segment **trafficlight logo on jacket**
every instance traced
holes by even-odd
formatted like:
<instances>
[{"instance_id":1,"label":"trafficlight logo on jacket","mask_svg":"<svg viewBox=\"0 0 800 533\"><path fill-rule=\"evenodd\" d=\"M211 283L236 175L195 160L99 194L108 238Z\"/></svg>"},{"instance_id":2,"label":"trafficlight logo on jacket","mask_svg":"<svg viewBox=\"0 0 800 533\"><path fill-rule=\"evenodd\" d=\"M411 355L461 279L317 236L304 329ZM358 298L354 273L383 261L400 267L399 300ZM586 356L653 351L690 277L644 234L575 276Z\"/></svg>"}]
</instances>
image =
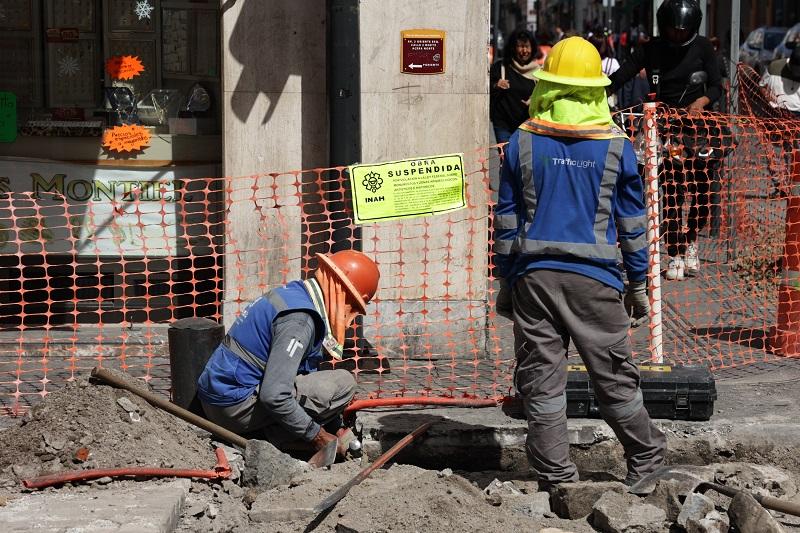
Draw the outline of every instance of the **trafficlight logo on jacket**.
<instances>
[{"instance_id":1,"label":"trafficlight logo on jacket","mask_svg":"<svg viewBox=\"0 0 800 533\"><path fill-rule=\"evenodd\" d=\"M595 168L597 163L596 161L592 160L578 160L567 157L568 158L552 157L547 157L546 159L550 160L554 166L564 166L582 168Z\"/></svg>"}]
</instances>

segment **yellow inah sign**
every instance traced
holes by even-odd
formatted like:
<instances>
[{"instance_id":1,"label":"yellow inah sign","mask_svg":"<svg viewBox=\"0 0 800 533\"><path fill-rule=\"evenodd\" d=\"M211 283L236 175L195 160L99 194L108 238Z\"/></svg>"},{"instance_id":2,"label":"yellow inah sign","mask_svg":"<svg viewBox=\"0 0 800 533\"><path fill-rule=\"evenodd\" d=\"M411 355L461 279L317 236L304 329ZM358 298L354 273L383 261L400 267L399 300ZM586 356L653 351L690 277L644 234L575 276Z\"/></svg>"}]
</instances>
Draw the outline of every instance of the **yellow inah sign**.
<instances>
[{"instance_id":1,"label":"yellow inah sign","mask_svg":"<svg viewBox=\"0 0 800 533\"><path fill-rule=\"evenodd\" d=\"M350 181L356 224L394 219L427 216L457 210L466 207L462 153L403 160L378 164L349 166Z\"/></svg>"}]
</instances>

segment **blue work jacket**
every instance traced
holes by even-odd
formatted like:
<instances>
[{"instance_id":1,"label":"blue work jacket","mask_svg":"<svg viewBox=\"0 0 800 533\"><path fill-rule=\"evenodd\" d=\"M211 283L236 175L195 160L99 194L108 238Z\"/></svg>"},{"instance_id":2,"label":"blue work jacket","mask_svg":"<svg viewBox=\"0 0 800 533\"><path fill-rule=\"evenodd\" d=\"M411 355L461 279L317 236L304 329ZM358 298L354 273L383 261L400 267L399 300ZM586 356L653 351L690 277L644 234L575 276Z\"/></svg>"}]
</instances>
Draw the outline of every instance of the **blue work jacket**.
<instances>
[{"instance_id":1,"label":"blue work jacket","mask_svg":"<svg viewBox=\"0 0 800 533\"><path fill-rule=\"evenodd\" d=\"M514 133L506 147L494 220L496 262L500 276L505 277L511 285L529 270L546 269L572 272L588 276L623 292L624 288L619 262L623 262L629 281L645 280L648 265L645 210L642 185L632 144L622 131L612 126L571 126L530 119Z\"/></svg>"},{"instance_id":2,"label":"blue work jacket","mask_svg":"<svg viewBox=\"0 0 800 533\"><path fill-rule=\"evenodd\" d=\"M300 310L307 312L313 317L315 325L314 344L301 363L297 373L304 374L316 371L323 358L321 350L325 331L325 322L315 307L303 281L293 281L282 287L273 289L250 304L237 319L228 333L229 341L221 343L213 353L198 381L198 397L209 404L223 406L234 405L255 394L264 376L264 368L269 357L274 321L283 314ZM245 352L244 357L235 351ZM232 350L231 343L236 346Z\"/></svg>"}]
</instances>

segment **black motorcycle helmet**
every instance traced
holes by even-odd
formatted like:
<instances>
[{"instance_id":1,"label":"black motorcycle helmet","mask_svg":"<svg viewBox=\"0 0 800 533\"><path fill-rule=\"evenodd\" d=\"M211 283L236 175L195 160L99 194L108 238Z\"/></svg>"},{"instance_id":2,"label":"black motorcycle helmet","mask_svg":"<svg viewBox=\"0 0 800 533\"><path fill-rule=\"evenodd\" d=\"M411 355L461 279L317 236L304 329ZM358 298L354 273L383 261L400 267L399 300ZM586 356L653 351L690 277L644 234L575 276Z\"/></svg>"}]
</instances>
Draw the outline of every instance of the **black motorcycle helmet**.
<instances>
[{"instance_id":1,"label":"black motorcycle helmet","mask_svg":"<svg viewBox=\"0 0 800 533\"><path fill-rule=\"evenodd\" d=\"M658 9L656 15L659 32L661 36L672 44L681 47L689 45L697 37L702 17L702 12L696 0L665 0Z\"/></svg>"}]
</instances>

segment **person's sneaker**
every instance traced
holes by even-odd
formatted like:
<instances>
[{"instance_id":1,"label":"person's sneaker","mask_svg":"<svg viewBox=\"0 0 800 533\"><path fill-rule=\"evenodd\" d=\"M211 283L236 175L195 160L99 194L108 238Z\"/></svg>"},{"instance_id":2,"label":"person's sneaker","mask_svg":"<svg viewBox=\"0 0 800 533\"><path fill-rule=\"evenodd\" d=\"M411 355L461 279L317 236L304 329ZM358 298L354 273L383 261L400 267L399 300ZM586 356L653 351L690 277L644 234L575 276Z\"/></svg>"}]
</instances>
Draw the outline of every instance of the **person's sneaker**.
<instances>
[{"instance_id":1,"label":"person's sneaker","mask_svg":"<svg viewBox=\"0 0 800 533\"><path fill-rule=\"evenodd\" d=\"M675 256L670 259L666 273L666 280L683 280L684 276L685 264L681 256Z\"/></svg>"},{"instance_id":2,"label":"person's sneaker","mask_svg":"<svg viewBox=\"0 0 800 533\"><path fill-rule=\"evenodd\" d=\"M687 245L685 257L685 267L686 271L685 274L691 276L698 274L700 265L698 255L698 251L697 247L693 242Z\"/></svg>"}]
</instances>

